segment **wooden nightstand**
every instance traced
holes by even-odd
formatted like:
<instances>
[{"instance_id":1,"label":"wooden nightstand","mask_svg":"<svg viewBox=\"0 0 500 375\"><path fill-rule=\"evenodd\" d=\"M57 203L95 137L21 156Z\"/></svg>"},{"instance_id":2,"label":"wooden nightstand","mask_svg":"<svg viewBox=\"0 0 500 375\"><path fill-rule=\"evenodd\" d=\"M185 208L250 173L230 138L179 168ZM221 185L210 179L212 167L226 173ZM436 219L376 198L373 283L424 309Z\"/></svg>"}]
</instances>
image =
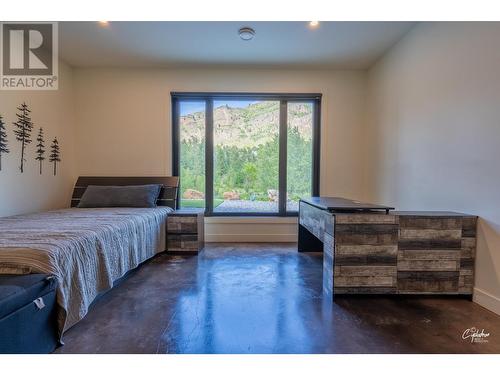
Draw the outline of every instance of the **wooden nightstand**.
<instances>
[{"instance_id":1,"label":"wooden nightstand","mask_svg":"<svg viewBox=\"0 0 500 375\"><path fill-rule=\"evenodd\" d=\"M204 214L202 209L179 209L169 214L167 220L167 253L188 254L196 254L204 248Z\"/></svg>"}]
</instances>

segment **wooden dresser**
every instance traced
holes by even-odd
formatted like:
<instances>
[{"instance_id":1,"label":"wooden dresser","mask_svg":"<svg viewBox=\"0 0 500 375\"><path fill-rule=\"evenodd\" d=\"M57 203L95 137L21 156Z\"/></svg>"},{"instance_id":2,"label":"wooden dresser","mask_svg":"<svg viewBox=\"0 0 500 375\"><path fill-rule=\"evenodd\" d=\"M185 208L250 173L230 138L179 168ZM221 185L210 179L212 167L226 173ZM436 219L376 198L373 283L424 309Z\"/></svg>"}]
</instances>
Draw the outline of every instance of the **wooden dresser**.
<instances>
[{"instance_id":1,"label":"wooden dresser","mask_svg":"<svg viewBox=\"0 0 500 375\"><path fill-rule=\"evenodd\" d=\"M412 212L394 211L388 214L379 211L355 210L331 210L301 200L299 218L299 251L323 251L323 281L325 290L339 294L456 294L471 295L473 287L473 276L476 242L476 227L477 217L453 212Z\"/></svg>"},{"instance_id":2,"label":"wooden dresser","mask_svg":"<svg viewBox=\"0 0 500 375\"><path fill-rule=\"evenodd\" d=\"M202 209L181 209L175 211L168 215L167 222L167 252L175 254L196 254L204 248L204 214Z\"/></svg>"}]
</instances>

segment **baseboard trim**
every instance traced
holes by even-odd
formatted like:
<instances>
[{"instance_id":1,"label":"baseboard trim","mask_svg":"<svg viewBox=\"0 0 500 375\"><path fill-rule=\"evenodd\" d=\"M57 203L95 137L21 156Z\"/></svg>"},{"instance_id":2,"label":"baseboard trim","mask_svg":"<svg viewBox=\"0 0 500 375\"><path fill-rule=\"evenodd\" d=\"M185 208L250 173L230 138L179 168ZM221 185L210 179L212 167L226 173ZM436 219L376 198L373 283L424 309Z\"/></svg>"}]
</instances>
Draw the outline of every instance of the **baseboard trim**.
<instances>
[{"instance_id":1,"label":"baseboard trim","mask_svg":"<svg viewBox=\"0 0 500 375\"><path fill-rule=\"evenodd\" d=\"M247 216L212 216L208 217L205 217L205 225L224 224L262 224L285 225L292 225L296 226L298 221L298 217L269 217L261 216L263 217Z\"/></svg>"},{"instance_id":2,"label":"baseboard trim","mask_svg":"<svg viewBox=\"0 0 500 375\"><path fill-rule=\"evenodd\" d=\"M473 299L474 302L491 311L500 316L500 298L497 297L485 291L478 288L474 288Z\"/></svg>"},{"instance_id":3,"label":"baseboard trim","mask_svg":"<svg viewBox=\"0 0 500 375\"><path fill-rule=\"evenodd\" d=\"M205 234L205 241L208 242L297 242L297 234Z\"/></svg>"}]
</instances>

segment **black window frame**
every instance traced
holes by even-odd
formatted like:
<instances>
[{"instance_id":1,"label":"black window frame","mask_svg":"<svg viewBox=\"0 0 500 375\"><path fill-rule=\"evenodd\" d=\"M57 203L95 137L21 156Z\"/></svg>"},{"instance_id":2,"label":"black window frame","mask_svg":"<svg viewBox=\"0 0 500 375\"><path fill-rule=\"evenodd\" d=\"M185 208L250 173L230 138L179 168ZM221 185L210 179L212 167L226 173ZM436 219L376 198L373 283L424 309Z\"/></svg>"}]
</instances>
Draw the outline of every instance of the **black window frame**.
<instances>
[{"instance_id":1,"label":"black window frame","mask_svg":"<svg viewBox=\"0 0 500 375\"><path fill-rule=\"evenodd\" d=\"M287 189L287 131L288 123L287 119L289 102L296 102L300 103L309 102L313 103L312 165L311 190L313 196L319 196L320 180L321 114L321 106L322 94L318 93L253 93L201 92L171 92L172 124L172 171L174 176L180 176L180 101L205 101L205 216L274 216L285 217L298 215L298 211L287 211L286 205ZM278 212L213 212L213 205L214 162L213 125L213 106L214 100L272 100L280 102L279 136L279 190ZM180 207L180 192L177 197L177 206Z\"/></svg>"}]
</instances>

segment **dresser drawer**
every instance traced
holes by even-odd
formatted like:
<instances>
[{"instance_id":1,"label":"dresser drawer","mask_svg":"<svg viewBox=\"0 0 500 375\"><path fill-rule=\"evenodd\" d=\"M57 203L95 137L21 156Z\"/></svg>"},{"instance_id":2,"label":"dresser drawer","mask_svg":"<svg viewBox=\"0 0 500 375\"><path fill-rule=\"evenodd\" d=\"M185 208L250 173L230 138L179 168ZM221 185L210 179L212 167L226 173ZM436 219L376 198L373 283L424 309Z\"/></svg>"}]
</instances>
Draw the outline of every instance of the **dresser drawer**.
<instances>
[{"instance_id":1,"label":"dresser drawer","mask_svg":"<svg viewBox=\"0 0 500 375\"><path fill-rule=\"evenodd\" d=\"M169 217L167 220L167 229L168 233L198 233L198 218L195 216L185 216L183 217Z\"/></svg>"},{"instance_id":2,"label":"dresser drawer","mask_svg":"<svg viewBox=\"0 0 500 375\"><path fill-rule=\"evenodd\" d=\"M202 242L197 234L169 234L167 240L167 250L170 252L198 252L201 246Z\"/></svg>"}]
</instances>

